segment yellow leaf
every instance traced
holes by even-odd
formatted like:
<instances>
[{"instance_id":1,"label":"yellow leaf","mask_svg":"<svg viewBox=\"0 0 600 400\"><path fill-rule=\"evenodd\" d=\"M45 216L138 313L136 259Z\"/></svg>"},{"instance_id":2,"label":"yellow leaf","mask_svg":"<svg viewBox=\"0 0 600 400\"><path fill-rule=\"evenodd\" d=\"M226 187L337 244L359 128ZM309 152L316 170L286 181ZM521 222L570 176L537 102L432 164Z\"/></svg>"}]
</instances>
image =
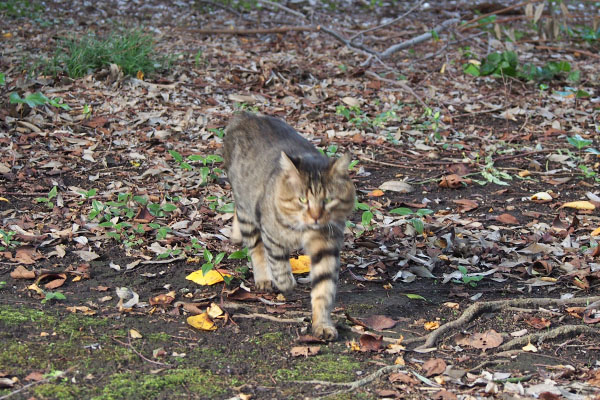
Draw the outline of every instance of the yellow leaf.
<instances>
[{"instance_id":1,"label":"yellow leaf","mask_svg":"<svg viewBox=\"0 0 600 400\"><path fill-rule=\"evenodd\" d=\"M10 38L14 35L10 32L6 32L8 33L4 33L3 36L5 38Z\"/></svg>"},{"instance_id":2,"label":"yellow leaf","mask_svg":"<svg viewBox=\"0 0 600 400\"><path fill-rule=\"evenodd\" d=\"M600 236L600 227L596 229L591 233L591 236Z\"/></svg>"},{"instance_id":3,"label":"yellow leaf","mask_svg":"<svg viewBox=\"0 0 600 400\"><path fill-rule=\"evenodd\" d=\"M523 171L519 171L518 175L521 177L526 177L531 175L531 172L527 170L521 170Z\"/></svg>"},{"instance_id":4,"label":"yellow leaf","mask_svg":"<svg viewBox=\"0 0 600 400\"><path fill-rule=\"evenodd\" d=\"M534 345L529 342L528 345L524 346L522 349L527 352L537 352L538 350Z\"/></svg>"},{"instance_id":5,"label":"yellow leaf","mask_svg":"<svg viewBox=\"0 0 600 400\"><path fill-rule=\"evenodd\" d=\"M347 342L347 347L351 348L350 349L350 351L360 351L360 345L354 340L350 341L352 342Z\"/></svg>"},{"instance_id":6,"label":"yellow leaf","mask_svg":"<svg viewBox=\"0 0 600 400\"><path fill-rule=\"evenodd\" d=\"M190 280L200 285L212 285L224 281L223 276L232 276L225 273L220 273L214 269L209 271L208 271L206 275L203 274L201 270L194 271L187 276L186 275L186 279Z\"/></svg>"},{"instance_id":7,"label":"yellow leaf","mask_svg":"<svg viewBox=\"0 0 600 400\"><path fill-rule=\"evenodd\" d=\"M130 329L129 334L132 339L139 339L143 337L141 334L141 333L134 329Z\"/></svg>"},{"instance_id":8,"label":"yellow leaf","mask_svg":"<svg viewBox=\"0 0 600 400\"><path fill-rule=\"evenodd\" d=\"M291 265L292 273L295 274L301 274L306 273L310 271L310 257L306 255L301 255L297 258L292 258L289 260Z\"/></svg>"},{"instance_id":9,"label":"yellow leaf","mask_svg":"<svg viewBox=\"0 0 600 400\"><path fill-rule=\"evenodd\" d=\"M380 189L376 189L367 194L369 195L367 196L374 197L379 197L384 195L384 192Z\"/></svg>"},{"instance_id":10,"label":"yellow leaf","mask_svg":"<svg viewBox=\"0 0 600 400\"><path fill-rule=\"evenodd\" d=\"M38 294L40 295L44 295L44 291L36 284L34 283L27 287L27 288L34 291Z\"/></svg>"},{"instance_id":11,"label":"yellow leaf","mask_svg":"<svg viewBox=\"0 0 600 400\"><path fill-rule=\"evenodd\" d=\"M144 79L144 75L143 71L139 70L136 75L137 79L142 80Z\"/></svg>"},{"instance_id":12,"label":"yellow leaf","mask_svg":"<svg viewBox=\"0 0 600 400\"><path fill-rule=\"evenodd\" d=\"M10 202L9 201L9 200L3 197L0 197L0 201Z\"/></svg>"},{"instance_id":13,"label":"yellow leaf","mask_svg":"<svg viewBox=\"0 0 600 400\"><path fill-rule=\"evenodd\" d=\"M187 320L188 324L197 329L202 330L209 331L216 330L217 328L206 312L201 314L188 317Z\"/></svg>"},{"instance_id":14,"label":"yellow leaf","mask_svg":"<svg viewBox=\"0 0 600 400\"><path fill-rule=\"evenodd\" d=\"M568 202L562 205L561 208L574 208L580 210L594 210L595 208L594 204L588 201L576 201L572 202Z\"/></svg>"},{"instance_id":15,"label":"yellow leaf","mask_svg":"<svg viewBox=\"0 0 600 400\"><path fill-rule=\"evenodd\" d=\"M222 309L217 305L215 303L211 303L211 304L207 310L207 313L209 317L213 319L216 318L221 318L224 313Z\"/></svg>"},{"instance_id":16,"label":"yellow leaf","mask_svg":"<svg viewBox=\"0 0 600 400\"><path fill-rule=\"evenodd\" d=\"M425 322L424 327L426 330L431 331L438 329L440 325L439 322L435 321L430 321L432 322Z\"/></svg>"}]
</instances>

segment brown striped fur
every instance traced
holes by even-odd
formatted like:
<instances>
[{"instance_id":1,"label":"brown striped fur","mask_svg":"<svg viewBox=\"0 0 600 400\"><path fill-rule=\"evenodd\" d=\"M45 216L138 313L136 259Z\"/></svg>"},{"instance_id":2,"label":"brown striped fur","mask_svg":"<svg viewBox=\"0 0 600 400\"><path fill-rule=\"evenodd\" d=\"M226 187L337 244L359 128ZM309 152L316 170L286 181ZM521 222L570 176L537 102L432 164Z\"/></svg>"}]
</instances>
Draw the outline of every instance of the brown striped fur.
<instances>
[{"instance_id":1,"label":"brown striped fur","mask_svg":"<svg viewBox=\"0 0 600 400\"><path fill-rule=\"evenodd\" d=\"M301 248L311 257L311 295L313 332L316 336L330 340L337 338L337 333L330 316L334 301L340 265L339 254L342 246L345 220L353 209L355 192L354 186L347 173L350 158L347 154L337 159L330 159L323 155L311 144L286 123L276 118L245 113L234 115L227 128L224 143L225 165L232 188L236 206L231 239L248 247L252 261L255 283L258 290L270 290L276 288L284 292L292 290L296 284L289 263L290 253Z\"/></svg>"}]
</instances>

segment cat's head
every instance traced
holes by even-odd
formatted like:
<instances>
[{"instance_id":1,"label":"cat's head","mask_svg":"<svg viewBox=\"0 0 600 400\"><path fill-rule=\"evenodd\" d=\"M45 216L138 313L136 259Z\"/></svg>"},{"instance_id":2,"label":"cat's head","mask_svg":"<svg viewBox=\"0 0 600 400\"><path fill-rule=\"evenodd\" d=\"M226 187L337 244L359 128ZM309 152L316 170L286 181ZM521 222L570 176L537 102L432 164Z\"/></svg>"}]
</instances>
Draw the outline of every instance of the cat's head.
<instances>
[{"instance_id":1,"label":"cat's head","mask_svg":"<svg viewBox=\"0 0 600 400\"><path fill-rule=\"evenodd\" d=\"M281 171L274 188L275 192L275 204L280 216L285 224L296 229L318 229L332 222L343 222L353 210L355 199L355 188L347 172L350 159L349 153L337 159L329 159L317 156L310 156L302 158L289 157L285 152L281 152L280 163Z\"/></svg>"}]
</instances>

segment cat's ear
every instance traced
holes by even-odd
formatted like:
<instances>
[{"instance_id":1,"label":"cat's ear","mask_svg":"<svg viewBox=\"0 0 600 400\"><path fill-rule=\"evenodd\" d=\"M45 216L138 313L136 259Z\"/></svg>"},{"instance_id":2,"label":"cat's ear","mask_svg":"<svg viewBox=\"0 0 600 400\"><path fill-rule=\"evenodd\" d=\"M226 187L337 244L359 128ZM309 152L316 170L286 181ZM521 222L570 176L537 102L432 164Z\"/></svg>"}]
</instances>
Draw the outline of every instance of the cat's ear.
<instances>
[{"instance_id":1,"label":"cat's ear","mask_svg":"<svg viewBox=\"0 0 600 400\"><path fill-rule=\"evenodd\" d=\"M281 151L280 162L280 166L285 175L286 175L291 178L295 178L299 177L299 173L296 167L293 162L287 155L284 151Z\"/></svg>"},{"instance_id":2,"label":"cat's ear","mask_svg":"<svg viewBox=\"0 0 600 400\"><path fill-rule=\"evenodd\" d=\"M350 153L346 153L331 163L330 167L330 171L332 174L341 175L347 175L348 166L349 166L351 159Z\"/></svg>"}]
</instances>

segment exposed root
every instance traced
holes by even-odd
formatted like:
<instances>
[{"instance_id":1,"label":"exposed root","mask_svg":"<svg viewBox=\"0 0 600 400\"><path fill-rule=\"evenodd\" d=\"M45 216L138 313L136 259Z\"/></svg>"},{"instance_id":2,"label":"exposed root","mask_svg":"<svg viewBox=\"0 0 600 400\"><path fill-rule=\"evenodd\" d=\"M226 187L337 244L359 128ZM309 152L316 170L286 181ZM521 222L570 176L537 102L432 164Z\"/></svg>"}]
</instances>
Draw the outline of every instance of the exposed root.
<instances>
[{"instance_id":1,"label":"exposed root","mask_svg":"<svg viewBox=\"0 0 600 400\"><path fill-rule=\"evenodd\" d=\"M445 324L425 337L425 343L416 349L426 349L434 346L440 336L451 330L456 329L467 324L484 312L497 312L510 307L552 306L559 306L585 303L590 303L600 300L600 296L594 296L592 297L586 297L565 299L543 298L533 298L515 299L495 301L476 303L468 307L458 319Z\"/></svg>"},{"instance_id":2,"label":"exposed root","mask_svg":"<svg viewBox=\"0 0 600 400\"><path fill-rule=\"evenodd\" d=\"M596 334L596 335L600 334L600 330L584 325L563 325L555 328L551 330L538 333L532 333L532 334L514 339L500 346L498 349L502 351L510 350L517 347L521 347L525 346L529 343L539 343L560 337L577 335L585 333Z\"/></svg>"}]
</instances>

